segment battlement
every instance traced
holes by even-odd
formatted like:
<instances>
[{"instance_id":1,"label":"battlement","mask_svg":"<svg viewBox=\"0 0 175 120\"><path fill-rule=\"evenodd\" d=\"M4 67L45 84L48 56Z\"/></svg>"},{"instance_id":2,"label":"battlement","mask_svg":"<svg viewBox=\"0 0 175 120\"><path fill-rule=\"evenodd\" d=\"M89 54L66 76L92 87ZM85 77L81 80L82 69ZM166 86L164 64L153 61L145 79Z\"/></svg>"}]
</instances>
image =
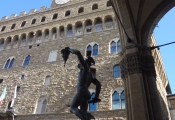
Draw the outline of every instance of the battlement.
<instances>
[{"instance_id":1,"label":"battlement","mask_svg":"<svg viewBox=\"0 0 175 120\"><path fill-rule=\"evenodd\" d=\"M40 7L41 8L37 11L36 9L31 9L29 13L28 13L25 11L21 12L19 15L19 16L16 14L12 14L10 17L6 16L2 17L0 21L0 22L8 20L14 19L18 17L22 17L28 15L34 14L40 12L46 11L47 9L47 7L45 6L44 6Z\"/></svg>"}]
</instances>

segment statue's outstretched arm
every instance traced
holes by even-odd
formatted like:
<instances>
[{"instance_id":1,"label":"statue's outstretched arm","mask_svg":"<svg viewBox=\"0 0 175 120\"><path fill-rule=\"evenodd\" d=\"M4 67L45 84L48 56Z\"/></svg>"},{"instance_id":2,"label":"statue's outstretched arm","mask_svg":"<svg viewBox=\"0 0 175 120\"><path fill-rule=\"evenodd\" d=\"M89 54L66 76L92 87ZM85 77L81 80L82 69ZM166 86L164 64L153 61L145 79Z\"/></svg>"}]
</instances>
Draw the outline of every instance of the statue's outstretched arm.
<instances>
[{"instance_id":1,"label":"statue's outstretched arm","mask_svg":"<svg viewBox=\"0 0 175 120\"><path fill-rule=\"evenodd\" d=\"M72 54L76 54L79 60L79 62L83 65L81 66L85 66L85 62L83 57L80 51L75 49L72 49L67 47L66 49L70 51Z\"/></svg>"}]
</instances>

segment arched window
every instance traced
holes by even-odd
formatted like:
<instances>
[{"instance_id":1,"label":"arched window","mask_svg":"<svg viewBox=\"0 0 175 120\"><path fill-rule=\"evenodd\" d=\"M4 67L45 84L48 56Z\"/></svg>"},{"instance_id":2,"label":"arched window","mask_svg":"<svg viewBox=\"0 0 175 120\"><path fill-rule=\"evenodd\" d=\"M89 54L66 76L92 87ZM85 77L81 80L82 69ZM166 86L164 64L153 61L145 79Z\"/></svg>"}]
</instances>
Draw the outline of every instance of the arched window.
<instances>
[{"instance_id":1,"label":"arched window","mask_svg":"<svg viewBox=\"0 0 175 120\"><path fill-rule=\"evenodd\" d=\"M39 99L37 103L36 112L35 111L36 114L45 113L46 111L46 109L48 101L46 97L43 97L39 98Z\"/></svg>"},{"instance_id":2,"label":"arched window","mask_svg":"<svg viewBox=\"0 0 175 120\"><path fill-rule=\"evenodd\" d=\"M36 19L33 19L31 24L35 24L36 23Z\"/></svg>"},{"instance_id":3,"label":"arched window","mask_svg":"<svg viewBox=\"0 0 175 120\"><path fill-rule=\"evenodd\" d=\"M99 55L98 54L98 45L96 43L93 47L93 56Z\"/></svg>"},{"instance_id":4,"label":"arched window","mask_svg":"<svg viewBox=\"0 0 175 120\"><path fill-rule=\"evenodd\" d=\"M4 69L11 68L13 67L14 61L15 59L12 57L8 59L5 64Z\"/></svg>"},{"instance_id":5,"label":"arched window","mask_svg":"<svg viewBox=\"0 0 175 120\"><path fill-rule=\"evenodd\" d=\"M110 45L110 53L117 53L121 51L121 44L119 38L114 38L116 39L111 40Z\"/></svg>"},{"instance_id":6,"label":"arched window","mask_svg":"<svg viewBox=\"0 0 175 120\"><path fill-rule=\"evenodd\" d=\"M5 67L3 68L8 68L9 66L10 60L9 58L6 62Z\"/></svg>"},{"instance_id":7,"label":"arched window","mask_svg":"<svg viewBox=\"0 0 175 120\"><path fill-rule=\"evenodd\" d=\"M41 20L41 22L45 22L46 17L44 15Z\"/></svg>"},{"instance_id":8,"label":"arched window","mask_svg":"<svg viewBox=\"0 0 175 120\"><path fill-rule=\"evenodd\" d=\"M53 19L57 19L58 15L56 12L55 14L54 14L52 19L55 20Z\"/></svg>"},{"instance_id":9,"label":"arched window","mask_svg":"<svg viewBox=\"0 0 175 120\"><path fill-rule=\"evenodd\" d=\"M110 1L107 1L106 7L107 6L108 7L112 6Z\"/></svg>"},{"instance_id":10,"label":"arched window","mask_svg":"<svg viewBox=\"0 0 175 120\"><path fill-rule=\"evenodd\" d=\"M98 9L98 4L94 4L92 7L92 10L94 10Z\"/></svg>"},{"instance_id":11,"label":"arched window","mask_svg":"<svg viewBox=\"0 0 175 120\"><path fill-rule=\"evenodd\" d=\"M102 22L101 18L96 18L95 23L96 32L97 31L102 31Z\"/></svg>"},{"instance_id":12,"label":"arched window","mask_svg":"<svg viewBox=\"0 0 175 120\"><path fill-rule=\"evenodd\" d=\"M112 41L111 44L111 53L116 53L116 42Z\"/></svg>"},{"instance_id":13,"label":"arched window","mask_svg":"<svg viewBox=\"0 0 175 120\"><path fill-rule=\"evenodd\" d=\"M20 46L25 46L26 44L26 34L23 34L21 37L21 42Z\"/></svg>"},{"instance_id":14,"label":"arched window","mask_svg":"<svg viewBox=\"0 0 175 120\"><path fill-rule=\"evenodd\" d=\"M84 8L82 7L80 7L78 11L78 13L83 13L84 12Z\"/></svg>"},{"instance_id":15,"label":"arched window","mask_svg":"<svg viewBox=\"0 0 175 120\"><path fill-rule=\"evenodd\" d=\"M113 70L113 74L114 78L120 78L121 76L121 70L119 65L115 65L117 66L114 66Z\"/></svg>"},{"instance_id":16,"label":"arched window","mask_svg":"<svg viewBox=\"0 0 175 120\"><path fill-rule=\"evenodd\" d=\"M112 95L112 108L113 110L120 109L125 109L125 99L124 90L121 92L114 91L114 93Z\"/></svg>"},{"instance_id":17,"label":"arched window","mask_svg":"<svg viewBox=\"0 0 175 120\"><path fill-rule=\"evenodd\" d=\"M14 63L14 60L16 59L13 58L10 63L9 68L12 68Z\"/></svg>"},{"instance_id":18,"label":"arched window","mask_svg":"<svg viewBox=\"0 0 175 120\"><path fill-rule=\"evenodd\" d=\"M59 30L60 28L60 37L63 38L64 38L64 26L60 26Z\"/></svg>"},{"instance_id":19,"label":"arched window","mask_svg":"<svg viewBox=\"0 0 175 120\"><path fill-rule=\"evenodd\" d=\"M56 61L57 57L57 51L51 51L49 55L48 62L51 62Z\"/></svg>"},{"instance_id":20,"label":"arched window","mask_svg":"<svg viewBox=\"0 0 175 120\"><path fill-rule=\"evenodd\" d=\"M108 30L113 28L113 21L112 16L106 16L105 19L105 28Z\"/></svg>"},{"instance_id":21,"label":"arched window","mask_svg":"<svg viewBox=\"0 0 175 120\"><path fill-rule=\"evenodd\" d=\"M1 32L3 32L5 30L6 26L4 26L1 28Z\"/></svg>"},{"instance_id":22,"label":"arched window","mask_svg":"<svg viewBox=\"0 0 175 120\"><path fill-rule=\"evenodd\" d=\"M16 35L13 40L13 48L17 48L18 47L18 43L19 37Z\"/></svg>"},{"instance_id":23,"label":"arched window","mask_svg":"<svg viewBox=\"0 0 175 120\"><path fill-rule=\"evenodd\" d=\"M3 50L4 48L4 39L2 39L4 38L0 39L0 50Z\"/></svg>"},{"instance_id":24,"label":"arched window","mask_svg":"<svg viewBox=\"0 0 175 120\"><path fill-rule=\"evenodd\" d=\"M89 111L97 111L97 103L89 103ZM93 100L91 99L95 97L95 93L92 93L90 101L91 100Z\"/></svg>"},{"instance_id":25,"label":"arched window","mask_svg":"<svg viewBox=\"0 0 175 120\"><path fill-rule=\"evenodd\" d=\"M121 50L121 46L120 39L117 43L117 52L120 52Z\"/></svg>"},{"instance_id":26,"label":"arched window","mask_svg":"<svg viewBox=\"0 0 175 120\"><path fill-rule=\"evenodd\" d=\"M55 40L56 40L57 36L57 30L54 26L54 28L52 28L52 36L53 34L52 39Z\"/></svg>"},{"instance_id":27,"label":"arched window","mask_svg":"<svg viewBox=\"0 0 175 120\"><path fill-rule=\"evenodd\" d=\"M112 96L112 108L113 110L118 109L120 109L120 101L119 94L115 91Z\"/></svg>"},{"instance_id":28,"label":"arched window","mask_svg":"<svg viewBox=\"0 0 175 120\"><path fill-rule=\"evenodd\" d=\"M70 16L70 10L68 10L67 12L66 10L65 16Z\"/></svg>"},{"instance_id":29,"label":"arched window","mask_svg":"<svg viewBox=\"0 0 175 120\"><path fill-rule=\"evenodd\" d=\"M81 22L77 22L75 26L76 26L76 31L75 35L78 36L78 35L82 35L82 31L83 31L82 27L82 23Z\"/></svg>"},{"instance_id":30,"label":"arched window","mask_svg":"<svg viewBox=\"0 0 175 120\"><path fill-rule=\"evenodd\" d=\"M30 62L31 56L29 54L25 59L23 65L24 66L28 66Z\"/></svg>"},{"instance_id":31,"label":"arched window","mask_svg":"<svg viewBox=\"0 0 175 120\"><path fill-rule=\"evenodd\" d=\"M10 49L12 44L11 43L11 37L8 37L6 40L6 49Z\"/></svg>"},{"instance_id":32,"label":"arched window","mask_svg":"<svg viewBox=\"0 0 175 120\"><path fill-rule=\"evenodd\" d=\"M69 24L67 27L67 36L70 37L73 35L72 27L73 26Z\"/></svg>"},{"instance_id":33,"label":"arched window","mask_svg":"<svg viewBox=\"0 0 175 120\"><path fill-rule=\"evenodd\" d=\"M45 35L44 40L45 41L49 41L49 30L47 28L44 32L44 37Z\"/></svg>"},{"instance_id":34,"label":"arched window","mask_svg":"<svg viewBox=\"0 0 175 120\"><path fill-rule=\"evenodd\" d=\"M92 21L90 20L86 20L85 25L86 29L86 33L91 33L92 31Z\"/></svg>"},{"instance_id":35,"label":"arched window","mask_svg":"<svg viewBox=\"0 0 175 120\"><path fill-rule=\"evenodd\" d=\"M86 49L86 56L91 56L91 55L95 56L98 55L98 47L97 43L93 42L89 43L89 44Z\"/></svg>"},{"instance_id":36,"label":"arched window","mask_svg":"<svg viewBox=\"0 0 175 120\"><path fill-rule=\"evenodd\" d=\"M21 27L24 27L26 23L26 21L23 21L21 25Z\"/></svg>"},{"instance_id":37,"label":"arched window","mask_svg":"<svg viewBox=\"0 0 175 120\"><path fill-rule=\"evenodd\" d=\"M14 29L16 25L17 24L12 24L11 29Z\"/></svg>"},{"instance_id":38,"label":"arched window","mask_svg":"<svg viewBox=\"0 0 175 120\"><path fill-rule=\"evenodd\" d=\"M46 76L44 85L50 85L51 76Z\"/></svg>"}]
</instances>

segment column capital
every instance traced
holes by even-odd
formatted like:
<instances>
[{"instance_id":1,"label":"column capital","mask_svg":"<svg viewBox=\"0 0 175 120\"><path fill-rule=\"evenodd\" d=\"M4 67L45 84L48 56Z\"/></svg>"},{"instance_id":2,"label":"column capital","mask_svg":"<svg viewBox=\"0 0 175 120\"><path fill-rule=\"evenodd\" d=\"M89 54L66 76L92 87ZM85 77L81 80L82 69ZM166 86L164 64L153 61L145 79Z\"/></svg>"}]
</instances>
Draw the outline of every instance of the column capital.
<instances>
[{"instance_id":1,"label":"column capital","mask_svg":"<svg viewBox=\"0 0 175 120\"><path fill-rule=\"evenodd\" d=\"M143 72L152 76L155 76L156 74L155 68L154 65L154 59L152 55L148 54L147 50L142 49L142 51L135 53L125 54L125 56L124 56L122 61L120 63L121 68L122 72L122 77L124 78L130 75L131 74L139 73L143 73Z\"/></svg>"}]
</instances>

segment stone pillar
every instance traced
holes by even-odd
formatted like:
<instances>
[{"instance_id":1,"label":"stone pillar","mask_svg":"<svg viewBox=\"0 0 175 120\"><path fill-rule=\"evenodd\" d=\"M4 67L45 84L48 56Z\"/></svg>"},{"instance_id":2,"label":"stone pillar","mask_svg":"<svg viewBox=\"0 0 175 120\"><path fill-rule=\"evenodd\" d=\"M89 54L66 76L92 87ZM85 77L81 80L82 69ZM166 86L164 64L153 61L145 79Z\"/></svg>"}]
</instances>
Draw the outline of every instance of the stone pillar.
<instances>
[{"instance_id":1,"label":"stone pillar","mask_svg":"<svg viewBox=\"0 0 175 120\"><path fill-rule=\"evenodd\" d=\"M57 37L58 40L60 37L60 32L58 27L57 29L57 33L56 31Z\"/></svg>"},{"instance_id":2,"label":"stone pillar","mask_svg":"<svg viewBox=\"0 0 175 120\"><path fill-rule=\"evenodd\" d=\"M84 35L85 31L85 23L82 23L82 35Z\"/></svg>"},{"instance_id":3,"label":"stone pillar","mask_svg":"<svg viewBox=\"0 0 175 120\"><path fill-rule=\"evenodd\" d=\"M26 34L26 45L28 45L29 39L29 34Z\"/></svg>"},{"instance_id":4,"label":"stone pillar","mask_svg":"<svg viewBox=\"0 0 175 120\"><path fill-rule=\"evenodd\" d=\"M102 29L104 32L105 28L105 20L103 18L102 23Z\"/></svg>"},{"instance_id":5,"label":"stone pillar","mask_svg":"<svg viewBox=\"0 0 175 120\"><path fill-rule=\"evenodd\" d=\"M49 40L52 40L53 39L53 35L52 30L49 30Z\"/></svg>"},{"instance_id":6,"label":"stone pillar","mask_svg":"<svg viewBox=\"0 0 175 120\"><path fill-rule=\"evenodd\" d=\"M67 27L65 25L64 30L64 38L67 38Z\"/></svg>"},{"instance_id":7,"label":"stone pillar","mask_svg":"<svg viewBox=\"0 0 175 120\"><path fill-rule=\"evenodd\" d=\"M43 42L45 38L45 34L43 29L41 39L41 42Z\"/></svg>"},{"instance_id":8,"label":"stone pillar","mask_svg":"<svg viewBox=\"0 0 175 120\"><path fill-rule=\"evenodd\" d=\"M95 32L95 25L93 20L92 23L92 33Z\"/></svg>"},{"instance_id":9,"label":"stone pillar","mask_svg":"<svg viewBox=\"0 0 175 120\"><path fill-rule=\"evenodd\" d=\"M75 25L72 25L72 37L75 37Z\"/></svg>"},{"instance_id":10,"label":"stone pillar","mask_svg":"<svg viewBox=\"0 0 175 120\"><path fill-rule=\"evenodd\" d=\"M124 81L125 85L125 96L126 98L127 120L161 120L163 119L161 107L158 90L156 84L156 74L154 64L154 60L151 54L151 50L147 49L143 49L138 52L127 54L125 55L121 61L120 65L122 70L122 77Z\"/></svg>"}]
</instances>

